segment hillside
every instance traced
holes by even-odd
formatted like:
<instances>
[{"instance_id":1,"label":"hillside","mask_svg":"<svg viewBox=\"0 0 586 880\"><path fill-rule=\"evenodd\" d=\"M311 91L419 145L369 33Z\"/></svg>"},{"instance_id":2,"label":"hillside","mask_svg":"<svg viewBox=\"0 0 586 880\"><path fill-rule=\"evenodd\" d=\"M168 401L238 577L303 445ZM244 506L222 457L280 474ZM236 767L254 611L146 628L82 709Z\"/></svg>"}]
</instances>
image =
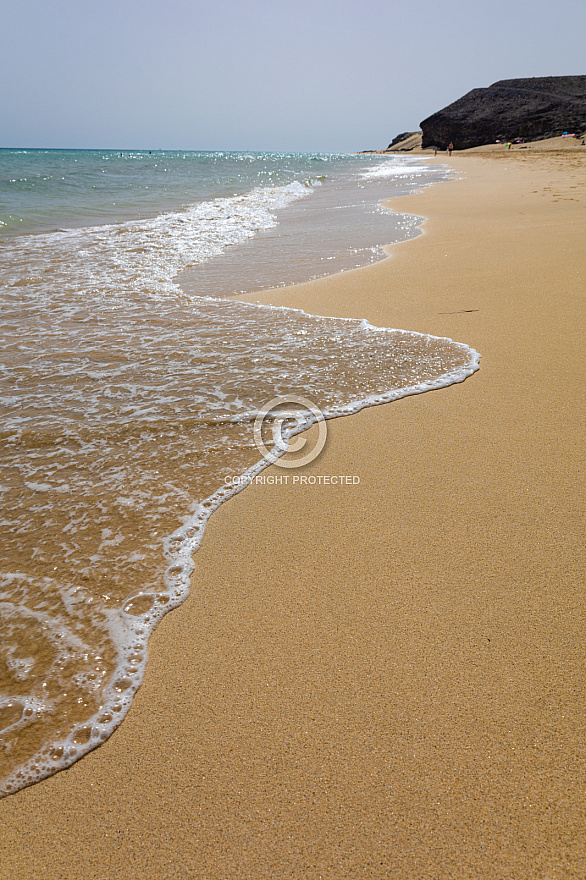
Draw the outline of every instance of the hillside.
<instances>
[{"instance_id":1,"label":"hillside","mask_svg":"<svg viewBox=\"0 0 586 880\"><path fill-rule=\"evenodd\" d=\"M421 122L423 149L430 146L446 149L450 141L459 150L499 141L528 140L554 136L566 132L586 132L586 75L575 76L549 77L503 80L485 88L474 89L456 101Z\"/></svg>"}]
</instances>

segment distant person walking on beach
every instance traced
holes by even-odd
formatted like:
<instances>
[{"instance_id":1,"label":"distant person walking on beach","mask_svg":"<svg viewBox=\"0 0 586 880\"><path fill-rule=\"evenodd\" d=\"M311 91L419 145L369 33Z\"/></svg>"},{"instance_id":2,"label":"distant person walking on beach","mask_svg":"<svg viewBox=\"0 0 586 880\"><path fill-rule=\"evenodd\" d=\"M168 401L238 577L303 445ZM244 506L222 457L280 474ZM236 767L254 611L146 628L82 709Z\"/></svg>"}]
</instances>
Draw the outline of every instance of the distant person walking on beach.
<instances>
[{"instance_id":1,"label":"distant person walking on beach","mask_svg":"<svg viewBox=\"0 0 586 880\"><path fill-rule=\"evenodd\" d=\"M451 156L454 146L452 142L449 143L448 150L449 156Z\"/></svg>"}]
</instances>

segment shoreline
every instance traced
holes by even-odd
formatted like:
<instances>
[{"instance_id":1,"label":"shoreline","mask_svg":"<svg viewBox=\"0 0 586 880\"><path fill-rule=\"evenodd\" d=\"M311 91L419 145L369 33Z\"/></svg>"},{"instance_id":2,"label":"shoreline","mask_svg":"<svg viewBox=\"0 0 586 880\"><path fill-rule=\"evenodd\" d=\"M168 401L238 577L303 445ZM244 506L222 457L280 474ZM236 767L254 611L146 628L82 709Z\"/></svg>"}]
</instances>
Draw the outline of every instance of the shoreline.
<instances>
[{"instance_id":1,"label":"shoreline","mask_svg":"<svg viewBox=\"0 0 586 880\"><path fill-rule=\"evenodd\" d=\"M139 688L143 675L143 664L141 663L138 670L131 669L132 663L127 670L124 666L120 667L112 681L113 682L117 679L131 684L125 688L124 701L120 706L120 695L116 686L110 689L107 695L103 694L102 701L103 711L98 710L94 717L95 725L90 732L90 727L84 728L82 734L77 738L72 735L72 739L53 737L53 744L55 748L55 754L59 754L56 749L63 750L63 758L60 766L56 766L54 761L37 758L29 757L28 761L21 760L20 766L13 768L13 773L10 777L11 755L10 748L14 749L14 743L6 742L6 757L0 762L2 766L0 790L0 796L10 793L14 793L22 787L26 787L25 780L30 784L34 781L39 781L71 764L71 758L78 760L104 741L123 719L130 705L132 694ZM188 585L189 575L192 565L192 556L200 542L205 524L210 514L232 491L218 485L222 476L217 474L217 478L212 480L209 490L217 489L214 495L206 497L206 493L195 492L196 497L201 500L187 523L180 525L185 516L175 519L176 530L165 538L165 543L168 567L166 581L169 591L165 597L157 597L151 600L151 606L145 615L144 624L138 631L133 633L132 639L139 639L141 648L146 645L148 635L161 617L173 607L177 607L187 597L189 590ZM338 223L338 227L344 230L344 235L350 244L353 227L356 235L364 237L370 242L369 234L372 230L370 221L363 211L358 217L354 216L353 221L346 215L346 222ZM385 399L396 397L396 393L384 393L384 382L379 388L380 393L376 398L362 399L362 395L356 389L356 394L351 394L348 402L352 401L349 406L341 408L343 412L355 411L370 403L376 402L381 403ZM305 242L313 237L318 239L320 230L314 215L313 222L307 222L307 215L303 214L305 221ZM404 219L403 215L389 214L390 224L394 234L398 233L401 226L400 220ZM273 311L271 306L248 306L245 311L256 313L259 317L262 313L269 314ZM465 376L461 374L451 375L446 374L441 381L437 379L431 380L433 385L449 383ZM375 191L380 196L389 192L389 185L374 183ZM322 396L314 400L320 399L323 412L329 412L330 416L341 414L336 410L330 411L325 409L328 405L326 399ZM245 252L239 247L237 251L240 255L239 264L241 274L248 264L247 260L242 258ZM405 388L400 396L410 393L416 393L423 390L423 386ZM117 641L118 656L124 658L126 652L124 642ZM305 260L307 255L302 243L297 242L297 250L299 254L303 254ZM21 651L26 654L26 627L24 627ZM144 481L146 474L142 475L130 482L139 485ZM369 196L366 200L366 204L371 204L373 200L373 192L369 184ZM167 280L171 285L174 293L177 278L168 277ZM171 376L166 381L164 373L159 377L162 386L171 381ZM261 461L253 465L255 470L267 464ZM32 659L35 655L35 646L33 643L29 651ZM375 204L372 204L372 211L366 211L366 214L378 213ZM146 236L150 231L148 225L140 231ZM129 582L127 576L126 580L130 588L136 581L133 577ZM281 235L287 238L288 233L286 224ZM288 274L288 263L285 263L282 274ZM65 698L69 689L65 684L62 688ZM375 172L381 167L380 162L377 161L374 165ZM71 717L75 717L75 706L71 706ZM389 377L387 388L393 387L393 382ZM285 320L285 313L293 310L282 309L282 316ZM242 309L242 305L234 304L234 310ZM348 192L341 200L345 205L348 196ZM383 169L387 164L396 165L396 161L389 163L387 162L382 165ZM215 438L207 437L213 447ZM307 394L313 398L313 393L306 387ZM403 192L409 191L409 187L402 185ZM327 218L323 228L330 228ZM299 354L303 357L303 344L299 350ZM438 177L436 173L432 172L428 177ZM336 396L332 387L332 403ZM371 326L370 331L377 332L377 328ZM322 246L317 249L323 254L323 241ZM314 386L315 393L320 394L319 389ZM385 349L385 343L381 338L380 343ZM332 267L336 266L336 262L327 264ZM30 499L29 503L34 507L34 500ZM251 284L245 286L249 289L254 289ZM359 163L362 169L364 165L362 159ZM99 541L99 529L95 536ZM385 239L381 236L379 240L384 243ZM395 240L390 234L388 240ZM262 400L268 399L266 393ZM297 312L296 321L301 313ZM269 393L268 397L273 398L273 394ZM368 176L360 173L359 177ZM475 362L470 368L475 369ZM341 201L338 195L335 200ZM308 315L311 324L313 319ZM277 192L281 192L282 188L278 188ZM376 172L374 177L380 176ZM317 259L324 259L319 255ZM276 281L275 274L272 281ZM108 521L108 528L112 524ZM250 261L250 252L247 257ZM83 739L82 743L76 740ZM249 194L254 195L254 190ZM111 708L113 713L108 713ZM334 190L340 190L339 186ZM391 186L391 192L395 188ZM324 207L322 203L322 215ZM195 479L195 485L199 485ZM92 493L88 492L90 498ZM356 373L356 366L353 372ZM234 465L235 468L241 465ZM182 509L181 513L186 514ZM346 191L348 186L346 181ZM449 369L446 364L445 369ZM188 448L184 451L188 453ZM410 385L409 381L405 384ZM50 726L50 717L48 721Z\"/></svg>"},{"instance_id":2,"label":"shoreline","mask_svg":"<svg viewBox=\"0 0 586 880\"><path fill-rule=\"evenodd\" d=\"M281 288L242 298L448 337L481 351L483 368L470 381L330 421L327 451L303 472L359 474L359 485L323 488L250 486L212 516L197 555L190 599L162 621L151 639L145 681L125 722L104 745L67 770L1 801L3 865L17 879L49 872L52 877L192 877L405 878L578 876L586 864L579 694L584 618L581 503L578 491L583 445L578 426L584 380L577 374L581 348L579 284L584 268L584 182L569 166L542 168L515 156L514 168L484 156L449 163L470 175L388 203L392 209L425 216L421 235L387 249L391 259L291 288Z\"/></svg>"}]
</instances>

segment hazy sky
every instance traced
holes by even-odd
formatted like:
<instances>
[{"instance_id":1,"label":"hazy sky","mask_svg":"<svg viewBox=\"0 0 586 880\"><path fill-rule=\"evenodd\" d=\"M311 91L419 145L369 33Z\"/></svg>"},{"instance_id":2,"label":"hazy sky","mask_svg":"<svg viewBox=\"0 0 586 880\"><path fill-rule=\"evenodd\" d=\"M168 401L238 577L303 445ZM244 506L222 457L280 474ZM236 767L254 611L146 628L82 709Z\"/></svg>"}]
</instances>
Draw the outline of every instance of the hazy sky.
<instances>
[{"instance_id":1,"label":"hazy sky","mask_svg":"<svg viewBox=\"0 0 586 880\"><path fill-rule=\"evenodd\" d=\"M0 146L347 151L385 147L397 132L418 129L419 121L472 89L504 78L585 73L586 0L492 0L480 4L470 0L253 0L210 0L17 0L0 0Z\"/></svg>"}]
</instances>

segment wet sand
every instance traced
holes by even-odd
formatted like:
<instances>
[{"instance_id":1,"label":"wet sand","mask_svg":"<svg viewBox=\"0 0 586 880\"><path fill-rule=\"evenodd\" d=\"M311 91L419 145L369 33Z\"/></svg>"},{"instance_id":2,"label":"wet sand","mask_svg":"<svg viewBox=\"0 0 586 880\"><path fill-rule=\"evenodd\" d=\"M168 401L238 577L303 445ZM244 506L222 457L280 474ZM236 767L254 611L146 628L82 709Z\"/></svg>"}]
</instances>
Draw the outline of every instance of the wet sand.
<instances>
[{"instance_id":1,"label":"wet sand","mask_svg":"<svg viewBox=\"0 0 586 880\"><path fill-rule=\"evenodd\" d=\"M152 639L146 679L125 722L109 741L70 769L0 802L0 876L9 878L205 878L209 880L423 878L580 878L586 876L586 788L584 750L584 665L585 615L583 538L584 296L586 191L582 154L453 155L450 165L467 176L391 203L392 209L424 215L423 236L390 248L390 260L310 284L269 292L252 299L451 337L482 352L481 371L460 385L373 408L329 424L327 450L303 471L305 475L358 475L358 485L252 486L223 506L212 518L196 562L191 598L163 621Z\"/></svg>"}]
</instances>

